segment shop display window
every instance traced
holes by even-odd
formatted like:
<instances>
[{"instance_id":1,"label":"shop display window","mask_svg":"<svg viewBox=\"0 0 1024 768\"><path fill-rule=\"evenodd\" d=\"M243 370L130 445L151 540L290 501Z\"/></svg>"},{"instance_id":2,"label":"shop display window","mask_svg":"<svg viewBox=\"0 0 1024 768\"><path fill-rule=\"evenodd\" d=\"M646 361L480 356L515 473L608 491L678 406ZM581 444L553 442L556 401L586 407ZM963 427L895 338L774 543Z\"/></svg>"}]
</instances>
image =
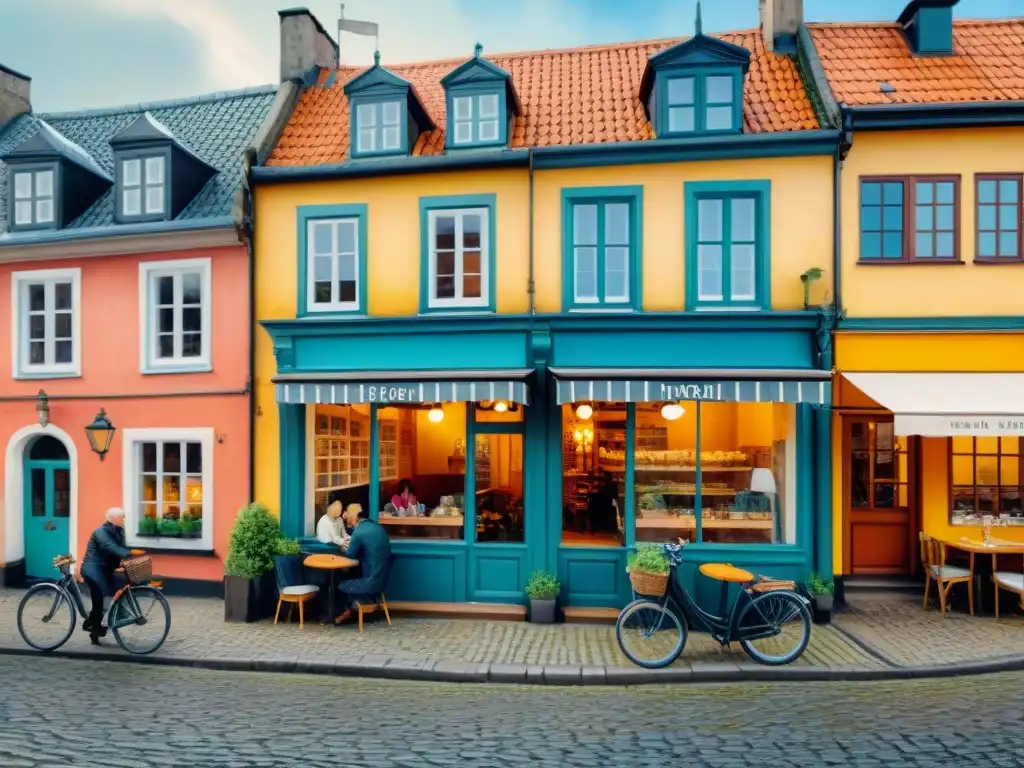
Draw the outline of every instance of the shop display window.
<instances>
[{"instance_id":1,"label":"shop display window","mask_svg":"<svg viewBox=\"0 0 1024 768\"><path fill-rule=\"evenodd\" d=\"M365 506L368 502L370 458L370 405L316 405L313 416L313 486L314 514L313 527L333 501L340 501L344 506L354 502Z\"/></svg>"},{"instance_id":2,"label":"shop display window","mask_svg":"<svg viewBox=\"0 0 1024 768\"><path fill-rule=\"evenodd\" d=\"M524 487L523 468L523 436L519 434L477 434L476 440L475 479L476 513L476 542L514 542L521 543L525 541L523 491Z\"/></svg>"},{"instance_id":3,"label":"shop display window","mask_svg":"<svg viewBox=\"0 0 1024 768\"><path fill-rule=\"evenodd\" d=\"M950 440L952 501L951 523L955 525L981 525L985 516L991 515L1000 523L1008 525L1024 525L1024 509L1021 492L1024 481L1021 474L1021 440L1017 437L954 437Z\"/></svg>"},{"instance_id":4,"label":"shop display window","mask_svg":"<svg viewBox=\"0 0 1024 768\"><path fill-rule=\"evenodd\" d=\"M466 403L448 403L442 405L381 407L377 409L379 450L379 521L393 538L438 539L463 539L466 480Z\"/></svg>"},{"instance_id":5,"label":"shop display window","mask_svg":"<svg viewBox=\"0 0 1024 768\"><path fill-rule=\"evenodd\" d=\"M562 513L562 543L571 545L624 546L626 420L627 407L626 403L595 403L562 405L563 506Z\"/></svg>"}]
</instances>

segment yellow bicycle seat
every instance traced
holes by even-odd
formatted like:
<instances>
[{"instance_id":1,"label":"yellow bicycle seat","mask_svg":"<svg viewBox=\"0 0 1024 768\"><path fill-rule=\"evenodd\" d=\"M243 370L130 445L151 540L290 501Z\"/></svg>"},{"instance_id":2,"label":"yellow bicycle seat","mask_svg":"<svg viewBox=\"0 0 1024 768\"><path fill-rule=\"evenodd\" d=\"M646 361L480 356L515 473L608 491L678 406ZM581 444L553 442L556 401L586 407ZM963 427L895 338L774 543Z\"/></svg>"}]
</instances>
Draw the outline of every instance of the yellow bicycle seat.
<instances>
[{"instance_id":1,"label":"yellow bicycle seat","mask_svg":"<svg viewBox=\"0 0 1024 768\"><path fill-rule=\"evenodd\" d=\"M703 575L713 579L728 582L742 583L749 582L754 580L754 576L749 572L735 567L730 564L716 563L706 563L699 566L699 570Z\"/></svg>"}]
</instances>

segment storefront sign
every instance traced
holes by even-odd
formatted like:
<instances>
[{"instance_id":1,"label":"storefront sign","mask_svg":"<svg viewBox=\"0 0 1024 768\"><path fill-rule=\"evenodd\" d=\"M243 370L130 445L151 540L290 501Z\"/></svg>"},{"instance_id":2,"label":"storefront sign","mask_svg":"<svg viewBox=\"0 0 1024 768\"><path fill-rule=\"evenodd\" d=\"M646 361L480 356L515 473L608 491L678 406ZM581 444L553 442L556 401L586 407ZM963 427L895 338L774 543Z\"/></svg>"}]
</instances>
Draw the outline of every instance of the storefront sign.
<instances>
[{"instance_id":1,"label":"storefront sign","mask_svg":"<svg viewBox=\"0 0 1024 768\"><path fill-rule=\"evenodd\" d=\"M673 401L695 401L722 400L722 388L720 383L702 383L668 384L662 383L660 400Z\"/></svg>"},{"instance_id":2,"label":"storefront sign","mask_svg":"<svg viewBox=\"0 0 1024 768\"><path fill-rule=\"evenodd\" d=\"M918 415L896 414L894 427L897 434L934 437L969 436L1024 436L1024 415L972 415L968 414L948 415Z\"/></svg>"},{"instance_id":3,"label":"storefront sign","mask_svg":"<svg viewBox=\"0 0 1024 768\"><path fill-rule=\"evenodd\" d=\"M362 385L366 388L363 393L366 402L375 403L414 403L421 402L420 387L416 387L389 385ZM433 392L434 387L428 387Z\"/></svg>"}]
</instances>

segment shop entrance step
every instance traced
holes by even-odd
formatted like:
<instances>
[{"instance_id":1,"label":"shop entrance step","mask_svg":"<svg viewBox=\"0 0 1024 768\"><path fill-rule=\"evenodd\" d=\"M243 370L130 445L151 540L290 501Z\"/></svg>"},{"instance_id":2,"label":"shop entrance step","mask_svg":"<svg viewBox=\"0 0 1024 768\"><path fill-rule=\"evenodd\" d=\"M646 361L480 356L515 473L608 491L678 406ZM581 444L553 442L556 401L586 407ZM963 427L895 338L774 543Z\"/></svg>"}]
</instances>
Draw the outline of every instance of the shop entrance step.
<instances>
[{"instance_id":1,"label":"shop entrance step","mask_svg":"<svg viewBox=\"0 0 1024 768\"><path fill-rule=\"evenodd\" d=\"M609 608L571 607L567 607L563 609L565 623L604 624L610 624L614 625L620 612L617 608Z\"/></svg>"},{"instance_id":2,"label":"shop entrance step","mask_svg":"<svg viewBox=\"0 0 1024 768\"><path fill-rule=\"evenodd\" d=\"M391 613L408 616L458 618L506 621L522 621L526 619L527 611L526 606L511 604L468 602L464 603L446 602L388 601L388 606Z\"/></svg>"},{"instance_id":3,"label":"shop entrance step","mask_svg":"<svg viewBox=\"0 0 1024 768\"><path fill-rule=\"evenodd\" d=\"M888 575L852 575L844 577L843 582L845 592L919 592L923 587L923 583L920 579L910 576Z\"/></svg>"}]
</instances>

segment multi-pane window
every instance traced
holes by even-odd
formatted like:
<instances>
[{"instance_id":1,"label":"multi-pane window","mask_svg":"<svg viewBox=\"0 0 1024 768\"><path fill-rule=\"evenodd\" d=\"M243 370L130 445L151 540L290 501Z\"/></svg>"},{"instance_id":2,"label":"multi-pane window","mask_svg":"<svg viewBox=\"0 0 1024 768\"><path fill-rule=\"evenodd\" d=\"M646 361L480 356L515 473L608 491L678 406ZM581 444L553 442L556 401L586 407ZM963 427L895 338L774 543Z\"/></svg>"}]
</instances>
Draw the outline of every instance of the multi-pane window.
<instances>
[{"instance_id":1,"label":"multi-pane window","mask_svg":"<svg viewBox=\"0 0 1024 768\"><path fill-rule=\"evenodd\" d=\"M730 74L711 74L668 78L666 91L667 103L667 130L669 134L711 131L729 131L739 129L734 76Z\"/></svg>"},{"instance_id":2,"label":"multi-pane window","mask_svg":"<svg viewBox=\"0 0 1024 768\"><path fill-rule=\"evenodd\" d=\"M1022 178L1021 174L1001 174L997 175L979 175L976 179L977 221L977 236L976 259L1022 259L1022 221L1024 210L1022 206Z\"/></svg>"},{"instance_id":3,"label":"multi-pane window","mask_svg":"<svg viewBox=\"0 0 1024 768\"><path fill-rule=\"evenodd\" d=\"M206 258L176 262L150 262L141 264L144 286L145 315L148 326L148 334L143 334L146 339L145 358L150 368L206 366L210 360L210 262Z\"/></svg>"},{"instance_id":4,"label":"multi-pane window","mask_svg":"<svg viewBox=\"0 0 1024 768\"><path fill-rule=\"evenodd\" d=\"M489 229L489 210L485 207L459 209L430 210L428 215L429 283L428 306L432 308L445 307L485 307L489 304L488 288L490 252Z\"/></svg>"},{"instance_id":5,"label":"multi-pane window","mask_svg":"<svg viewBox=\"0 0 1024 768\"><path fill-rule=\"evenodd\" d=\"M52 270L14 274L16 302L14 308L14 320L18 333L18 345L16 375L65 375L78 373L78 312L80 270Z\"/></svg>"},{"instance_id":6,"label":"multi-pane window","mask_svg":"<svg viewBox=\"0 0 1024 768\"><path fill-rule=\"evenodd\" d=\"M850 424L850 507L857 509L883 509L906 508L908 504L908 467L907 438L895 435L893 422L877 420L858 420Z\"/></svg>"},{"instance_id":7,"label":"multi-pane window","mask_svg":"<svg viewBox=\"0 0 1024 768\"><path fill-rule=\"evenodd\" d=\"M166 214L166 204L165 156L158 156L129 158L121 160L121 215L125 217L145 217L160 216Z\"/></svg>"},{"instance_id":8,"label":"multi-pane window","mask_svg":"<svg viewBox=\"0 0 1024 768\"><path fill-rule=\"evenodd\" d=\"M13 206L14 210L13 221L14 227L39 227L55 224L55 205L54 170L48 169L31 171L14 171L13 176Z\"/></svg>"},{"instance_id":9,"label":"multi-pane window","mask_svg":"<svg viewBox=\"0 0 1024 768\"><path fill-rule=\"evenodd\" d=\"M500 99L497 93L456 96L452 99L453 110L452 121L452 144L457 145L490 144L500 141Z\"/></svg>"},{"instance_id":10,"label":"multi-pane window","mask_svg":"<svg viewBox=\"0 0 1024 768\"><path fill-rule=\"evenodd\" d=\"M622 305L631 302L631 251L635 235L632 231L632 200L590 200L573 203L572 209L571 233L572 237L572 298L575 305Z\"/></svg>"},{"instance_id":11,"label":"multi-pane window","mask_svg":"<svg viewBox=\"0 0 1024 768\"><path fill-rule=\"evenodd\" d=\"M952 499L951 522L955 524L978 524L983 516L988 515L1017 522L1024 520L1024 506L1021 501L1024 482L1021 472L1021 440L1017 437L951 437L951 477Z\"/></svg>"},{"instance_id":12,"label":"multi-pane window","mask_svg":"<svg viewBox=\"0 0 1024 768\"><path fill-rule=\"evenodd\" d=\"M743 304L757 302L758 201L756 196L738 195L734 196L701 196L697 202L697 241L696 246L697 268L697 303Z\"/></svg>"},{"instance_id":13,"label":"multi-pane window","mask_svg":"<svg viewBox=\"0 0 1024 768\"><path fill-rule=\"evenodd\" d=\"M955 260L959 258L958 217L959 181L954 177L930 177L915 177L862 179L861 183L860 212L860 260L869 262L876 260Z\"/></svg>"},{"instance_id":14,"label":"multi-pane window","mask_svg":"<svg viewBox=\"0 0 1024 768\"><path fill-rule=\"evenodd\" d=\"M362 154L396 152L402 150L402 104L398 101L380 102L359 104L356 108L356 152Z\"/></svg>"},{"instance_id":15,"label":"multi-pane window","mask_svg":"<svg viewBox=\"0 0 1024 768\"><path fill-rule=\"evenodd\" d=\"M308 221L307 246L307 305L308 311L351 311L359 309L359 278L360 229L358 216L334 219L317 219Z\"/></svg>"}]
</instances>

